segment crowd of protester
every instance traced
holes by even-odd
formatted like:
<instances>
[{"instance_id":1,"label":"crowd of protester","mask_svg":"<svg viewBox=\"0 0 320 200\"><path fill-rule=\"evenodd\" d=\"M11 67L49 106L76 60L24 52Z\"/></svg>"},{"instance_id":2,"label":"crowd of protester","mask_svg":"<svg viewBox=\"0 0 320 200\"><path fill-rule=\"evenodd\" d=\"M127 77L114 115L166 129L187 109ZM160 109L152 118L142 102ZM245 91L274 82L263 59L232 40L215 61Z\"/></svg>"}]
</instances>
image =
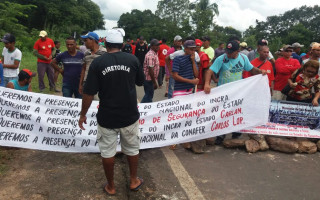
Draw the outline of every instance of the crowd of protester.
<instances>
[{"instance_id":1,"label":"crowd of protester","mask_svg":"<svg viewBox=\"0 0 320 200\"><path fill-rule=\"evenodd\" d=\"M241 41L236 37L232 37L227 41L221 42L215 50L211 45L211 39L208 35L201 38L188 37L184 39L178 35L173 38L171 46L167 45L167 38L159 40L154 38L149 43L141 36L135 40L127 38L121 47L120 51L136 56L144 72L144 90L145 94L140 103L147 103L152 102L155 90L162 87L167 87L163 95L169 99L201 91L209 94L214 82L218 86L258 74L266 74L269 80L270 92L273 100L283 100L309 103L315 106L319 106L320 87L319 70L320 44L316 42L310 43L307 53L301 53L301 49L305 46L297 42L290 44L283 45L275 54L277 58L272 55L268 46L268 41L264 39L258 40L256 49L249 48L245 41ZM80 46L74 37L67 37L64 42L68 51L60 52L60 42L50 39L46 31L40 31L38 40L34 44L33 52L37 59L37 70L39 91L43 92L45 88L44 75L47 74L50 90L57 92L61 91L56 86L59 74L63 76L62 85L62 93L64 97L82 98L83 90L92 61L107 52L105 45L109 38L100 37L94 32L82 33ZM21 51L15 47L16 40L14 34L6 33L1 40L5 46L2 51L2 58L0 62L0 86L30 91L31 80L36 74L26 69L20 70L22 55ZM220 144L223 140L223 136L217 138L216 144ZM237 138L242 134L233 132L232 137ZM99 100L97 94L94 99Z\"/></svg>"},{"instance_id":2,"label":"crowd of protester","mask_svg":"<svg viewBox=\"0 0 320 200\"><path fill-rule=\"evenodd\" d=\"M32 78L38 75L39 92L43 92L46 87L44 83L44 77L47 73L50 90L54 92L60 92L56 86L58 75L62 74L62 93L64 97L73 98L82 98L82 107L79 120L79 127L84 130L83 124L87 121L86 115L93 99L99 100L99 105L97 117L97 139L107 180L103 187L104 191L110 195L116 194L114 179L114 166L118 135L119 133L122 152L127 155L130 172L130 190L138 191L144 183L143 179L137 176L140 143L138 126L140 114L137 105L136 85L144 87L145 94L140 103L148 103L153 101L154 90L163 87L165 82L166 90L164 96L170 99L202 91L209 95L214 84L218 87L222 85L258 74L267 75L272 99L302 102L318 106L320 94L320 79L319 75L320 43L313 42L306 53L301 54L301 50L304 46L297 42L291 45L286 44L276 52L277 60L272 54L268 46L268 41L264 39L258 40L256 49L249 48L245 41L241 41L236 37L232 37L227 41L221 42L215 50L211 45L211 39L208 35L201 38L188 37L183 39L179 34L173 38L171 48L167 43L166 37L160 40L153 38L148 44L141 35L135 42L129 38L124 41L125 33L123 29L113 29L108 31L107 38L101 38L95 32L82 33L81 42L79 46L75 38L69 36L64 42L68 51L60 52L60 42L50 39L46 31L41 31L38 39L34 45L33 53L37 58L37 74L27 69L20 70L20 64L23 57L21 51L15 47L16 37L9 33L4 35L1 40L4 44L0 64L0 86L18 90L31 91L31 84ZM189 148L196 153L203 153L207 140L202 140L183 144L184 148ZM215 144L221 144L225 136L216 137ZM242 133L234 132L231 137L235 139L240 137ZM175 149L176 145L172 145L170 149Z\"/></svg>"}]
</instances>

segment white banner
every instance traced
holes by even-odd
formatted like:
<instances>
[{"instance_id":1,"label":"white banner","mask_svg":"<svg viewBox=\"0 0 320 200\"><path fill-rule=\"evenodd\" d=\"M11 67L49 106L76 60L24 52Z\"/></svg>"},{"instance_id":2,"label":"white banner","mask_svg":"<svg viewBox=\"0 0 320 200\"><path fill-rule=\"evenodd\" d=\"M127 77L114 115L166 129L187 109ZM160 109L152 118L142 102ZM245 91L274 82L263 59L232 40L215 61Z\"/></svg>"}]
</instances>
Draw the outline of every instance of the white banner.
<instances>
[{"instance_id":1,"label":"white banner","mask_svg":"<svg viewBox=\"0 0 320 200\"><path fill-rule=\"evenodd\" d=\"M268 123L270 96L267 76L258 75L212 89L211 94L207 95L202 92L190 95L153 103L139 104L140 118L139 122L141 149L160 147L208 138ZM97 127L96 115L98 108L98 101L93 102L87 114L87 123L85 132L78 127L78 121L81 108L81 100L50 95L13 90L0 87L0 145L34 149L67 152L100 152L96 141Z\"/></svg>"}]
</instances>

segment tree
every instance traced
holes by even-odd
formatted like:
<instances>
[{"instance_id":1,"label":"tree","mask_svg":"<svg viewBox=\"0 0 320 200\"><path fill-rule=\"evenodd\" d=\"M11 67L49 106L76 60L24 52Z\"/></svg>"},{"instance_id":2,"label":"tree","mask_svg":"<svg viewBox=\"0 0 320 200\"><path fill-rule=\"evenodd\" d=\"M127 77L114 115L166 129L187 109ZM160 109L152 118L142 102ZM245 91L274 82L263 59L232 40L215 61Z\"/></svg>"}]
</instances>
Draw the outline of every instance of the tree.
<instances>
[{"instance_id":1,"label":"tree","mask_svg":"<svg viewBox=\"0 0 320 200\"><path fill-rule=\"evenodd\" d=\"M161 39L159 38L161 38L168 33L168 32L165 21L156 16L149 10L142 11L135 9L130 12L129 14L128 12L121 15L119 20L117 24L119 28L120 27L124 29L126 33L126 37L132 39L142 36L148 41L153 38Z\"/></svg>"},{"instance_id":2,"label":"tree","mask_svg":"<svg viewBox=\"0 0 320 200\"><path fill-rule=\"evenodd\" d=\"M217 44L221 42L225 42L226 43L231 36L237 36L241 41L241 33L240 31L233 28L234 27L227 26L229 27L224 27L217 25L213 25L213 31L208 35L211 37L213 44L217 45Z\"/></svg>"},{"instance_id":3,"label":"tree","mask_svg":"<svg viewBox=\"0 0 320 200\"><path fill-rule=\"evenodd\" d=\"M90 0L27 0L29 1L21 0L12 0L12 2L23 5L30 4L37 6L37 9L32 9L23 13L29 16L28 18L23 18L19 19L19 23L24 24L30 32L33 29L41 30L44 29L48 31L51 35L55 35L57 38L61 35L69 35L74 32L81 32L84 30L89 30L104 29L103 15L101 14L99 6Z\"/></svg>"},{"instance_id":4,"label":"tree","mask_svg":"<svg viewBox=\"0 0 320 200\"><path fill-rule=\"evenodd\" d=\"M171 22L176 25L177 25L177 27L181 28L186 26L186 22L189 21L190 14L189 9L189 0L160 0L157 5L157 9L155 13L155 15L161 18L161 19L165 19L166 21Z\"/></svg>"},{"instance_id":5,"label":"tree","mask_svg":"<svg viewBox=\"0 0 320 200\"><path fill-rule=\"evenodd\" d=\"M283 44L291 44L295 42L298 42L305 45L305 49L302 51L306 50L306 48L311 42L320 40L320 8L317 4L316 6L312 7L303 6L299 8L296 8L279 15L271 16L267 17L266 21L260 21L256 20L256 27L250 26L244 33L245 39L253 36L257 42L260 39L264 38L268 40L271 51L274 52L278 49L282 47Z\"/></svg>"},{"instance_id":6,"label":"tree","mask_svg":"<svg viewBox=\"0 0 320 200\"><path fill-rule=\"evenodd\" d=\"M210 4L209 0L198 0L190 6L193 11L191 15L192 21L196 28L195 31L195 35L199 37L203 36L208 34L213 26L213 18L219 14L218 7L219 6L215 3Z\"/></svg>"},{"instance_id":7,"label":"tree","mask_svg":"<svg viewBox=\"0 0 320 200\"><path fill-rule=\"evenodd\" d=\"M0 33L1 37L6 33L11 33L17 36L22 35L27 33L27 27L19 23L19 18L27 18L28 16L25 11L31 10L29 9L34 8L37 6L29 5L22 5L6 1L4 3L0 3L0 10L2 10L2 12L0 12L0 28L1 26Z\"/></svg>"}]
</instances>

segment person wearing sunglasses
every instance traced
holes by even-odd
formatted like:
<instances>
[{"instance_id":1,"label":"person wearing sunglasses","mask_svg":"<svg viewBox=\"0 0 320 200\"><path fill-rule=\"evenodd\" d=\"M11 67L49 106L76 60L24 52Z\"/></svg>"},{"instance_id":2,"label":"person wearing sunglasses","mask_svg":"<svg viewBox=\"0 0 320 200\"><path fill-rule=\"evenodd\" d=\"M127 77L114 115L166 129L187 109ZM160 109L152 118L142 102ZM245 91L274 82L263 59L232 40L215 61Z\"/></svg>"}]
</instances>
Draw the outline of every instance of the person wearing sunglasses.
<instances>
[{"instance_id":1,"label":"person wearing sunglasses","mask_svg":"<svg viewBox=\"0 0 320 200\"><path fill-rule=\"evenodd\" d=\"M282 94L281 91L287 84L290 77L292 73L301 67L299 62L298 60L291 57L293 52L293 47L290 45L285 45L283 48L283 54L282 52L283 57L277 59L275 63L276 70L277 72L275 78L274 85L274 89L272 99L275 100L286 100L286 95Z\"/></svg>"}]
</instances>

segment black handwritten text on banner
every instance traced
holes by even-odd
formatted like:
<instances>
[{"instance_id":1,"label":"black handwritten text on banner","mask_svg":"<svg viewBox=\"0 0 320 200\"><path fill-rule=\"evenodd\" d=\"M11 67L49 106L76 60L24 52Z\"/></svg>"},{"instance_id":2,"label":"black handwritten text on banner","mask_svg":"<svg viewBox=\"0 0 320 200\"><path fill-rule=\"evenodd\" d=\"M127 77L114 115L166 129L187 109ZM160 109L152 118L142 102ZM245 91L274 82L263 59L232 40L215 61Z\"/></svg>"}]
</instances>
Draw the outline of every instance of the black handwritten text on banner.
<instances>
[{"instance_id":1,"label":"black handwritten text on banner","mask_svg":"<svg viewBox=\"0 0 320 200\"><path fill-rule=\"evenodd\" d=\"M267 77L259 75L244 80L238 81L212 89L211 94L207 95L202 92L186 96L163 101L138 105L140 114L139 125L141 148L153 148L203 139L254 127L268 122L270 99ZM93 102L87 114L87 123L85 132L78 127L78 121L81 108L81 100L50 95L26 92L4 88L0 88L0 145L45 150L67 152L99 152L98 146L96 141L97 127L96 115L99 102Z\"/></svg>"}]
</instances>

